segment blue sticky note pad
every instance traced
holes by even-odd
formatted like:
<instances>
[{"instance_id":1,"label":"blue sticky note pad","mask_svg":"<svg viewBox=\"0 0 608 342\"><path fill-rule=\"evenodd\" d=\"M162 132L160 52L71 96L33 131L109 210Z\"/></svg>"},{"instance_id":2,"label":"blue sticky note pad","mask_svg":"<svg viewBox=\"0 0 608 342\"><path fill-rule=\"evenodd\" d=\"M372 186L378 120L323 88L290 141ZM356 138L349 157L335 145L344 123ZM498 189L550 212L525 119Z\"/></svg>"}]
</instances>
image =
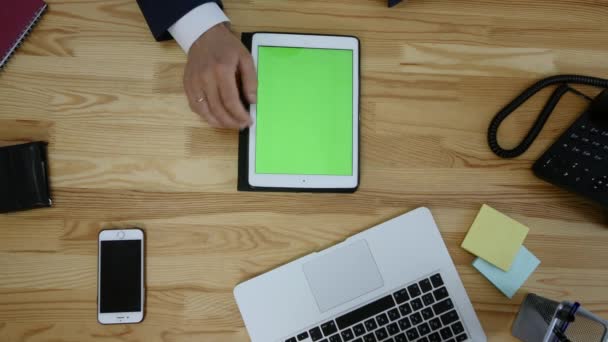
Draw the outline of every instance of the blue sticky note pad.
<instances>
[{"instance_id":1,"label":"blue sticky note pad","mask_svg":"<svg viewBox=\"0 0 608 342\"><path fill-rule=\"evenodd\" d=\"M521 246L509 271L506 272L482 259L478 258L473 262L473 266L480 272L504 294L511 299L520 287L521 287L538 266L541 262L532 253L523 246Z\"/></svg>"}]
</instances>

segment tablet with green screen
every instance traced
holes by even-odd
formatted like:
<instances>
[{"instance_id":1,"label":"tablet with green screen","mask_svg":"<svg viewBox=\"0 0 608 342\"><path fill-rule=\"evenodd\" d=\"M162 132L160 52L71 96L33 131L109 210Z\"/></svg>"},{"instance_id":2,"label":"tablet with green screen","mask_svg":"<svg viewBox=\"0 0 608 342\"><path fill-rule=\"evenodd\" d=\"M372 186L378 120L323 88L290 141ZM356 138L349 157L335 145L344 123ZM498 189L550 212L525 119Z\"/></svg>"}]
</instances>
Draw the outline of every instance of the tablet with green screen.
<instances>
[{"instance_id":1,"label":"tablet with green screen","mask_svg":"<svg viewBox=\"0 0 608 342\"><path fill-rule=\"evenodd\" d=\"M250 129L249 142L249 183L255 187L337 189L354 189L358 186L359 124L359 44L357 39L352 37L318 36L283 34L255 34L253 38L252 51L258 74L258 103L251 106L251 113L254 123Z\"/></svg>"}]
</instances>

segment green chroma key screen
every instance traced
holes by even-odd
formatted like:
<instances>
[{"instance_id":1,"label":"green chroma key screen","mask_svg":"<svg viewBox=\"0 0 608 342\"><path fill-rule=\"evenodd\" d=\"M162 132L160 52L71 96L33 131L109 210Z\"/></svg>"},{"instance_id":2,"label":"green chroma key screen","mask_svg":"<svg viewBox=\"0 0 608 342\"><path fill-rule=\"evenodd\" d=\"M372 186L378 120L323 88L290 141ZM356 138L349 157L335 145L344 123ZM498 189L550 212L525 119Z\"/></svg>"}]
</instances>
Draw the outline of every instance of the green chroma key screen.
<instances>
[{"instance_id":1,"label":"green chroma key screen","mask_svg":"<svg viewBox=\"0 0 608 342\"><path fill-rule=\"evenodd\" d=\"M257 174L330 175L347 176L352 175L353 135L353 50L277 47L259 46L258 51L258 78L259 82L256 121L256 162L255 169Z\"/></svg>"}]
</instances>

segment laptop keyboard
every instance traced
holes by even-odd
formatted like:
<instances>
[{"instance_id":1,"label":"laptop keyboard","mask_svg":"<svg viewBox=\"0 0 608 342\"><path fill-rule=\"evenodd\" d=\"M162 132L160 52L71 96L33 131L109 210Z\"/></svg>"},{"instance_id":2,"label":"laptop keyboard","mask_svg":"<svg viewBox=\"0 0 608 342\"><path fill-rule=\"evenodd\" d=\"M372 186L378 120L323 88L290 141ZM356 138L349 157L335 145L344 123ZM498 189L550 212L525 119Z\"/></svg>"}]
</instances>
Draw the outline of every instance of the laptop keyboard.
<instances>
[{"instance_id":1,"label":"laptop keyboard","mask_svg":"<svg viewBox=\"0 0 608 342\"><path fill-rule=\"evenodd\" d=\"M395 292L306 331L300 333L293 337L286 339L285 342L313 341L317 342L408 342L412 341L425 342L437 342L441 341L460 342L468 339L465 329L450 297L441 275L438 273L409 285Z\"/></svg>"}]
</instances>

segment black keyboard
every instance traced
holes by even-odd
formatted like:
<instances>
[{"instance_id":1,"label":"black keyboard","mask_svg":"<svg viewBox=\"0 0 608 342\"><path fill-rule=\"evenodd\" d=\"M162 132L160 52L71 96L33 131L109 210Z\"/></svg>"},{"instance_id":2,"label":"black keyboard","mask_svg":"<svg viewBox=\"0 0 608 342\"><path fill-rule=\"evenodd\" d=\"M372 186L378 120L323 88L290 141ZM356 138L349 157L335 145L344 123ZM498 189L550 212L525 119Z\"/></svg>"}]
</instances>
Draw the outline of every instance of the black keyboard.
<instances>
[{"instance_id":1,"label":"black keyboard","mask_svg":"<svg viewBox=\"0 0 608 342\"><path fill-rule=\"evenodd\" d=\"M608 208L608 128L597 120L591 120L589 112L586 112L549 148L533 166L534 172L539 178L565 189L586 197ZM608 116L608 107L603 115Z\"/></svg>"},{"instance_id":2,"label":"black keyboard","mask_svg":"<svg viewBox=\"0 0 608 342\"><path fill-rule=\"evenodd\" d=\"M469 340L467 334L440 274L439 273L410 284L392 293L331 320L320 323L285 340L285 342L297 342L308 339L317 342L407 342L411 341L428 342L437 342L441 341L456 342Z\"/></svg>"}]
</instances>

